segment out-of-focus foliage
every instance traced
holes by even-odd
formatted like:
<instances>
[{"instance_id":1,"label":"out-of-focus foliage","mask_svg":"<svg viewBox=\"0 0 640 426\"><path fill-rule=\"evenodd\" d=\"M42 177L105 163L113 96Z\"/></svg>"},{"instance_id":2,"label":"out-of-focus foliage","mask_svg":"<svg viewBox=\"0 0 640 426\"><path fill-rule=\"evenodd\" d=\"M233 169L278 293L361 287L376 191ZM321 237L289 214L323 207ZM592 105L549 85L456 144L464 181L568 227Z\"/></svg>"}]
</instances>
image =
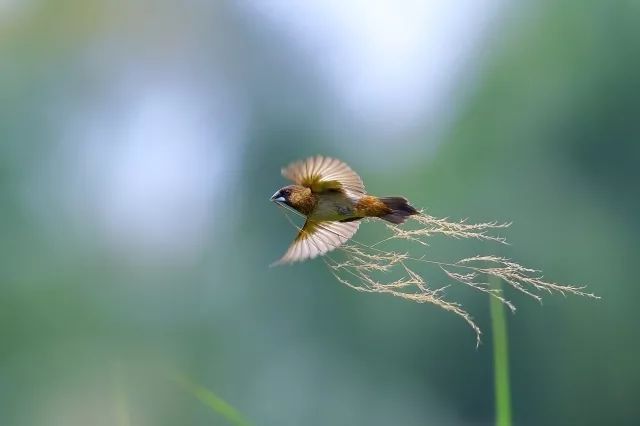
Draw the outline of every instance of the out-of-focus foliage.
<instances>
[{"instance_id":1,"label":"out-of-focus foliage","mask_svg":"<svg viewBox=\"0 0 640 426\"><path fill-rule=\"evenodd\" d=\"M604 299L546 298L543 306L517 294L510 294L520 309L509 318L513 414L516 424L632 424L640 415L638 403L640 343L635 318L640 293L636 265L640 250L640 6L634 1L540 1L513 6L487 1L494 12L484 31L452 33L438 52L472 52L454 61L456 73L443 72L436 54L423 62L433 81L414 93L412 113L391 114L387 91L376 108L355 111L359 94L372 103L378 93L345 57L330 54L342 45L336 36L323 38L319 32L341 27L317 24L329 15L290 15L260 2L12 0L0 3L0 331L0 425L203 424L225 421L167 378L177 371L218 395L256 425L400 425L488 423L493 419L491 344L475 349L475 337L462 321L437 308L380 296L357 293L339 284L319 261L271 269L266 266L281 255L295 232L267 198L284 182L278 170L292 160L319 153L340 157L360 173L371 193L404 196L434 216L514 222L507 235L512 245L495 252L544 271L546 279L585 286ZM427 253L435 258L463 258L488 249L481 241L450 245L435 238ZM447 290L464 302L482 328L489 329L488 297L453 287ZM414 5L402 2L386 56L404 44L403 23ZM471 11L428 23L434 27L475 22ZM389 18L361 5L362 27ZM358 232L365 238L380 232L372 222ZM355 89L344 98L347 77ZM313 35L303 40L296 31Z\"/></svg>"}]
</instances>

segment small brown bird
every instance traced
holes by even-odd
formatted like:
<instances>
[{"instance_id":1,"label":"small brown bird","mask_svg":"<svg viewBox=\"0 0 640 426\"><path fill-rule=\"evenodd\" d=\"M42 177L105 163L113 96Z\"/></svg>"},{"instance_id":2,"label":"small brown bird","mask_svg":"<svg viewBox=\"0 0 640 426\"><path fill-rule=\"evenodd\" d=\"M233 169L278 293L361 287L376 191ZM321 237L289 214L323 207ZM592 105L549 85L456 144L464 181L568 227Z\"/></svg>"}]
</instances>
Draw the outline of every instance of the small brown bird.
<instances>
[{"instance_id":1,"label":"small brown bird","mask_svg":"<svg viewBox=\"0 0 640 426\"><path fill-rule=\"evenodd\" d=\"M378 197L367 195L361 178L348 166L340 160L321 156L315 156L291 164L282 170L282 175L295 183L281 188L270 199L275 202L293 209L307 218L304 225L285 254L276 264L291 263L317 257L337 248L351 238L358 229L360 219L367 217L376 217L395 224L401 224L410 216L418 213L404 197Z\"/></svg>"}]
</instances>

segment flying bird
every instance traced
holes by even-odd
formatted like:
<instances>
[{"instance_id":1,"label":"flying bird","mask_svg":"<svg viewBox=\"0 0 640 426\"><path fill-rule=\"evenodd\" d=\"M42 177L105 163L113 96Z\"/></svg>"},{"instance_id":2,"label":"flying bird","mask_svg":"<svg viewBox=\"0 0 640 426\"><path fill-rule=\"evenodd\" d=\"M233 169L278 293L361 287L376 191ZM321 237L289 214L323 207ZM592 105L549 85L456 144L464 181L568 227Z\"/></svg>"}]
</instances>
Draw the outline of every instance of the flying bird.
<instances>
[{"instance_id":1,"label":"flying bird","mask_svg":"<svg viewBox=\"0 0 640 426\"><path fill-rule=\"evenodd\" d=\"M293 163L282 169L282 175L295 183L279 189L270 200L292 209L304 216L306 220L303 226L285 254L276 264L287 264L314 258L335 249L350 239L357 230L361 219L368 217L379 218L395 224L401 224L410 216L419 213L404 197L378 197L367 194L361 178L345 163L334 158L315 156Z\"/></svg>"}]
</instances>

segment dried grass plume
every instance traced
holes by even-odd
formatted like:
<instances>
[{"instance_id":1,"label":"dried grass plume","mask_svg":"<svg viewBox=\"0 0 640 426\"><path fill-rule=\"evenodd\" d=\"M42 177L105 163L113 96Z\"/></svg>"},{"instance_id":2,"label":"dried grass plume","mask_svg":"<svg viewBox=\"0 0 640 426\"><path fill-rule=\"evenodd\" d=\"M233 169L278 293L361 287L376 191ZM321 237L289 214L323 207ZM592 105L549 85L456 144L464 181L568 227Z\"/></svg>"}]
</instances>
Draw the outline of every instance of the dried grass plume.
<instances>
[{"instance_id":1,"label":"dried grass plume","mask_svg":"<svg viewBox=\"0 0 640 426\"><path fill-rule=\"evenodd\" d=\"M390 236L372 245L368 245L352 240L322 258L338 281L359 292L388 294L419 303L430 303L453 313L464 319L475 332L478 345L480 341L481 330L461 304L445 299L445 289L453 284L462 284L499 300L512 311L516 309L513 303L505 297L503 292L490 286L490 279L499 279L514 289L539 301L545 293L569 294L597 298L594 294L586 292L583 287L555 283L544 279L539 271L525 267L507 258L490 255L480 255L447 262L428 259L424 255L416 256L411 253L383 248L391 241L409 241L425 247L429 238L438 235L454 239L474 239L506 245L506 239L495 235L496 231L509 227L511 223L470 223L434 217L421 212L402 226L387 225ZM427 281L416 269L416 265L427 265L441 271L445 282L435 284Z\"/></svg>"}]
</instances>

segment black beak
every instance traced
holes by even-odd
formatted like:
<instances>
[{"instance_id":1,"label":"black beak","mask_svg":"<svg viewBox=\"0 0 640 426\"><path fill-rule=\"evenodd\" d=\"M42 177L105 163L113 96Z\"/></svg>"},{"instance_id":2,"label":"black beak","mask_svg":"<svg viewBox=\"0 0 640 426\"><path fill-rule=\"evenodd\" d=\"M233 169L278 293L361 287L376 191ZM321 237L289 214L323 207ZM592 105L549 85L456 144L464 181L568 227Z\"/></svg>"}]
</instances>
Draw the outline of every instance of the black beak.
<instances>
[{"instance_id":1,"label":"black beak","mask_svg":"<svg viewBox=\"0 0 640 426\"><path fill-rule=\"evenodd\" d=\"M270 199L270 201L281 203L285 202L286 201L285 197L281 194L281 191L277 191Z\"/></svg>"}]
</instances>

